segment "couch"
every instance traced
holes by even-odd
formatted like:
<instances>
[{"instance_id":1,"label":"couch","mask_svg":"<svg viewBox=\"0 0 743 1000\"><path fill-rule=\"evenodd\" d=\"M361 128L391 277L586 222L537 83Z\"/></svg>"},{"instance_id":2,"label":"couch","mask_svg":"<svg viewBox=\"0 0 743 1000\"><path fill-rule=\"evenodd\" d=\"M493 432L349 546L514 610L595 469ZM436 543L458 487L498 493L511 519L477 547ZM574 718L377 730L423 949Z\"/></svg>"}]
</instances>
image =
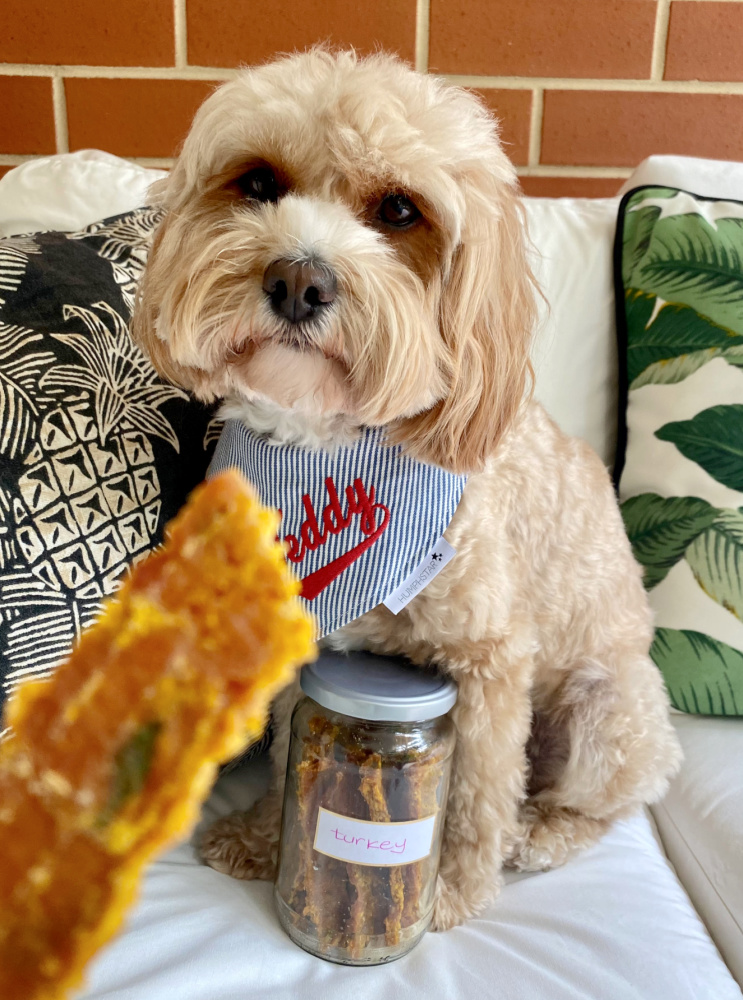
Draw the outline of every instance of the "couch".
<instances>
[{"instance_id":1,"label":"couch","mask_svg":"<svg viewBox=\"0 0 743 1000\"><path fill-rule=\"evenodd\" d=\"M191 842L177 845L147 871L140 899L117 938L93 961L81 1000L290 1000L339 1000L350 995L387 1000L454 998L500 1000L726 1000L741 996L743 962L743 720L673 715L686 760L663 803L615 825L599 844L557 870L526 875L509 873L502 895L482 916L443 935L429 934L412 954L389 966L361 970L330 965L301 952L281 931L274 913L270 884L237 882L199 864ZM566 431L585 438L611 467L616 433L617 377L612 278L612 247L618 199L526 199L525 203L537 274L547 297L534 347L537 396ZM93 150L29 161L0 179L0 235L50 229L72 230L146 202L146 187L161 174ZM653 157L641 164L623 189L649 182L677 186L699 194L743 199L743 165L670 157ZM203 810L202 824L236 807L247 807L267 784L267 761L260 757L221 777Z\"/></svg>"}]
</instances>

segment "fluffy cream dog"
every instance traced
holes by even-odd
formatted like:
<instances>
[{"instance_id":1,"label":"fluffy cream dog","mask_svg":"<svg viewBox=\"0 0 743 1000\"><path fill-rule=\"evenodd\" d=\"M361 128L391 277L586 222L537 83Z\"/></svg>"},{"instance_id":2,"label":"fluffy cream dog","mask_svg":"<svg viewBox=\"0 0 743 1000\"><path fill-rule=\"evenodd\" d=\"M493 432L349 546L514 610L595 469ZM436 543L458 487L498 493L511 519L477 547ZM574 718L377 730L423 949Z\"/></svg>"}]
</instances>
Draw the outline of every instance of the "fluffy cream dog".
<instances>
[{"instance_id":1,"label":"fluffy cream dog","mask_svg":"<svg viewBox=\"0 0 743 1000\"><path fill-rule=\"evenodd\" d=\"M329 447L352 439L361 425L384 425L416 458L471 476L446 536L458 555L397 617L382 605L331 636L335 648L365 648L437 664L457 680L460 696L454 712L458 741L433 926L444 930L481 910L497 893L504 861L523 869L547 868L597 840L613 820L661 797L680 760L659 672L650 660L651 616L605 468L585 443L566 437L530 397L529 342L535 323L535 288L527 260L516 176L499 142L495 123L473 94L410 71L394 58L315 50L242 73L207 99L159 196L167 213L155 237L133 322L134 336L165 375L203 399L224 398L226 412L276 440ZM275 865L292 688L276 704L275 785L250 814L229 816L210 829L202 855L211 866L241 878L271 878Z\"/></svg>"}]
</instances>

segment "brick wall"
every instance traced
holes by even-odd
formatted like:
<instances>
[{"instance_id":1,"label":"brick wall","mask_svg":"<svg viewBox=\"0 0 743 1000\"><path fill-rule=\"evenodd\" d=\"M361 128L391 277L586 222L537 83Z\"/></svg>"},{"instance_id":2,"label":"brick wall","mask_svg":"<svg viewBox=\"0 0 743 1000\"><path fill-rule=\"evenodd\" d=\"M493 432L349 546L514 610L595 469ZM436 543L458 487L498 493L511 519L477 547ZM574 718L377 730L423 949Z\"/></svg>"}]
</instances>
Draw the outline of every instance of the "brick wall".
<instances>
[{"instance_id":1,"label":"brick wall","mask_svg":"<svg viewBox=\"0 0 743 1000\"><path fill-rule=\"evenodd\" d=\"M367 51L379 45L397 52L415 66L479 90L503 121L503 133L527 194L612 194L638 161L650 153L674 153L743 160L743 6L742 0L115 0L0 0L0 172L34 155L96 147L151 165L168 166L195 110L216 82L231 78L239 65L263 61L275 53L323 40Z\"/></svg>"}]
</instances>

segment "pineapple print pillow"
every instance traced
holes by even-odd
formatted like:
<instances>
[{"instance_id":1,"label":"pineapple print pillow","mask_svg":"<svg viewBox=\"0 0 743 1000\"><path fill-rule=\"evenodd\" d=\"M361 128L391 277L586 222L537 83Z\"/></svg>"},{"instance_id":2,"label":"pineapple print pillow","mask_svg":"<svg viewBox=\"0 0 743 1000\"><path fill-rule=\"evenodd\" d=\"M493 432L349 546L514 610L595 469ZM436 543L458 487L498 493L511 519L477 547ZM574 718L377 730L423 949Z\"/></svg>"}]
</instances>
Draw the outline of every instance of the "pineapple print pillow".
<instances>
[{"instance_id":1,"label":"pineapple print pillow","mask_svg":"<svg viewBox=\"0 0 743 1000\"><path fill-rule=\"evenodd\" d=\"M44 676L67 654L76 636L96 617L103 599L114 592L123 573L159 542L164 524L177 512L189 491L204 477L210 456L209 411L161 379L129 338L128 323L136 287L159 214L142 208L71 234L51 232L0 240L0 699L26 678Z\"/></svg>"},{"instance_id":2,"label":"pineapple print pillow","mask_svg":"<svg viewBox=\"0 0 743 1000\"><path fill-rule=\"evenodd\" d=\"M623 378L617 470L623 516L636 558L644 567L646 585L656 618L656 634L650 653L663 674L673 705L685 713L743 716L743 203L706 199L675 189L647 187L630 192L620 206L615 255L620 368Z\"/></svg>"}]
</instances>

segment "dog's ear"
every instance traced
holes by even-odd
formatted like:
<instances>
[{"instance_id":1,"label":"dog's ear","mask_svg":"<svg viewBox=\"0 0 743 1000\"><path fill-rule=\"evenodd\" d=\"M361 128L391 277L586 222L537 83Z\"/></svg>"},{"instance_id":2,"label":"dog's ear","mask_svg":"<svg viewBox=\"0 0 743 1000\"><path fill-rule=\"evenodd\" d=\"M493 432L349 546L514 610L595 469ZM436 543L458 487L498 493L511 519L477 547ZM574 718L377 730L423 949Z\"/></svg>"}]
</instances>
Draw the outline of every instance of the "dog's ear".
<instances>
[{"instance_id":1,"label":"dog's ear","mask_svg":"<svg viewBox=\"0 0 743 1000\"><path fill-rule=\"evenodd\" d=\"M173 359L170 346L170 331L162 328L161 315L163 303L171 296L173 283L172 262L168 262L168 251L166 247L170 216L166 215L154 234L145 271L139 283L130 328L133 341L149 359L161 377L172 384L190 391L205 403L219 399L221 386L216 383L214 375L196 367L191 367L177 362Z\"/></svg>"},{"instance_id":2,"label":"dog's ear","mask_svg":"<svg viewBox=\"0 0 743 1000\"><path fill-rule=\"evenodd\" d=\"M464 225L441 296L439 327L448 353L447 395L430 410L407 420L397 429L400 437L416 456L455 473L479 471L516 415L532 384L533 374L529 357L530 341L536 319L535 282L527 259L525 227L515 181L505 179L484 165L470 171L461 181L465 203Z\"/></svg>"}]
</instances>

